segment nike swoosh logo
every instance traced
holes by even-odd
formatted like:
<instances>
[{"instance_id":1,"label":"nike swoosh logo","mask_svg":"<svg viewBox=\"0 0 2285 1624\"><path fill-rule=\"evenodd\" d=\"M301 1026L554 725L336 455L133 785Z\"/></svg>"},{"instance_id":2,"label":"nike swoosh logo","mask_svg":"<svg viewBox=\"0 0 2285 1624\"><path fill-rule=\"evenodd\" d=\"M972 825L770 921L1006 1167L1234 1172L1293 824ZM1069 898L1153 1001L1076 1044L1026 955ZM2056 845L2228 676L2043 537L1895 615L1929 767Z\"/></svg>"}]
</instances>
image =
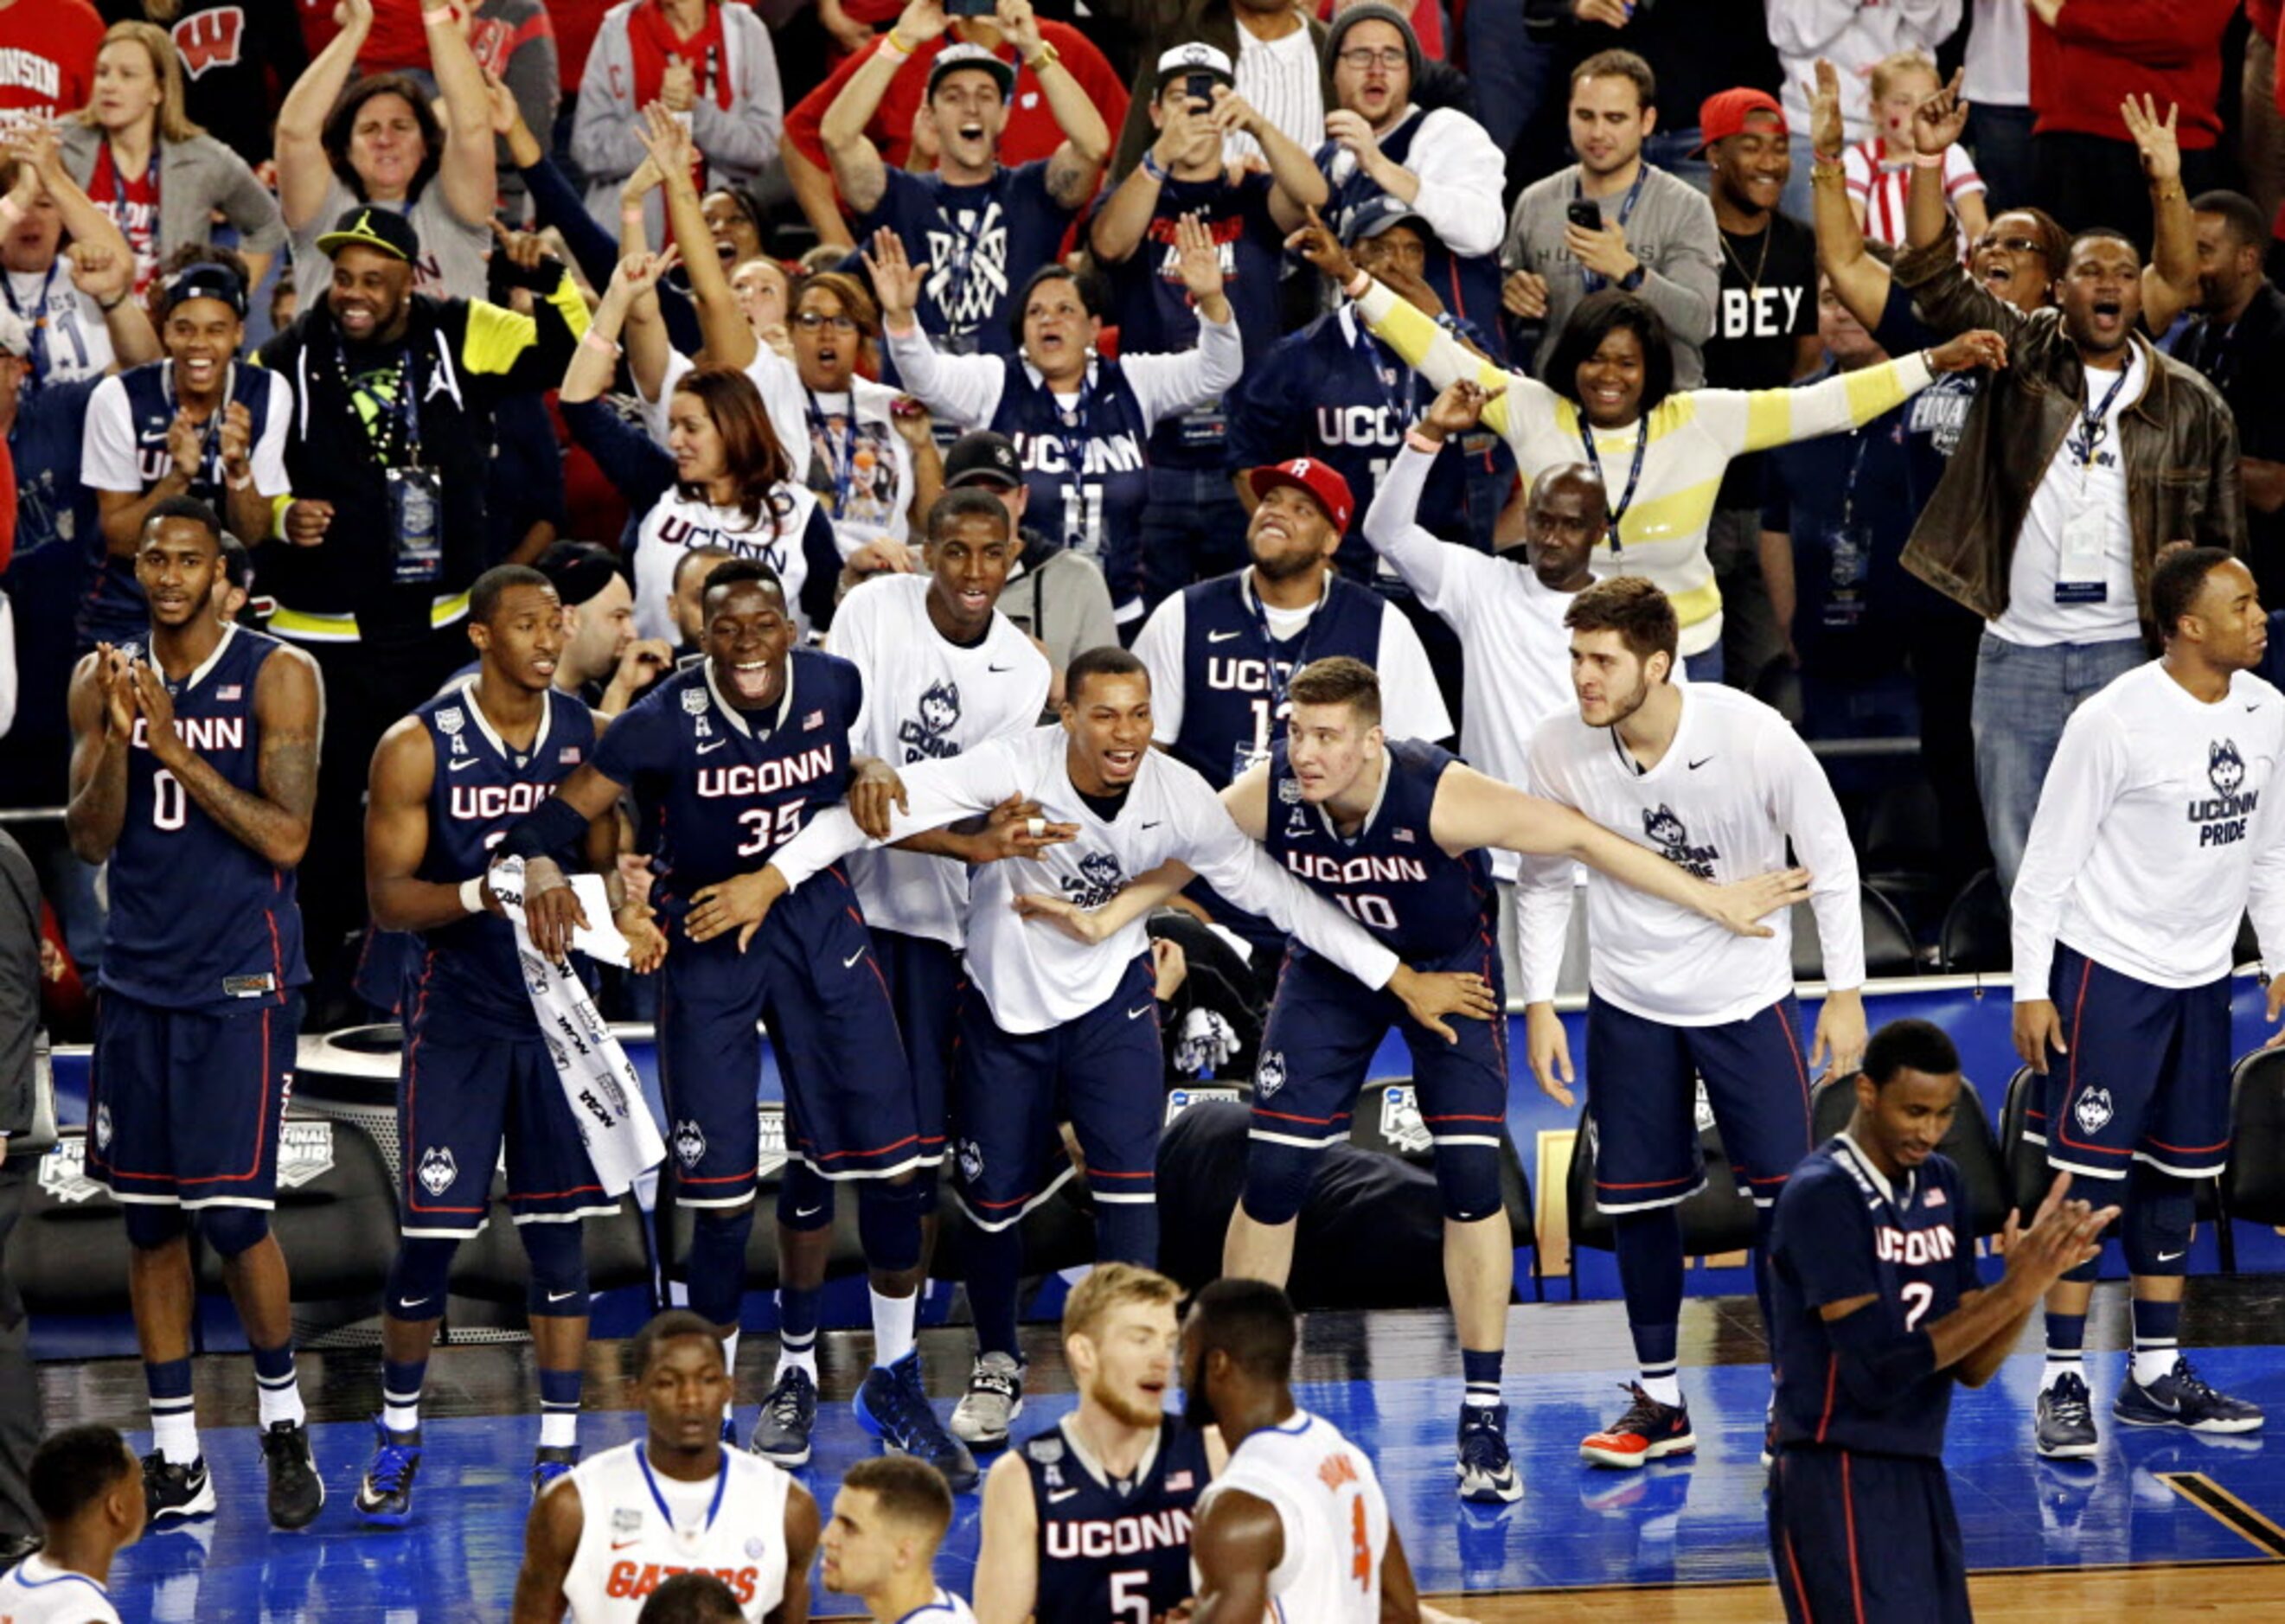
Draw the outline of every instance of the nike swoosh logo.
<instances>
[{"instance_id":1,"label":"nike swoosh logo","mask_svg":"<svg viewBox=\"0 0 2285 1624\"><path fill-rule=\"evenodd\" d=\"M987 670L990 673L998 674L1003 674L1016 669L1011 666L987 665Z\"/></svg>"},{"instance_id":2,"label":"nike swoosh logo","mask_svg":"<svg viewBox=\"0 0 2285 1624\"><path fill-rule=\"evenodd\" d=\"M702 756L724 747L729 742L726 739L715 741L697 746L695 753Z\"/></svg>"},{"instance_id":3,"label":"nike swoosh logo","mask_svg":"<svg viewBox=\"0 0 2285 1624\"><path fill-rule=\"evenodd\" d=\"M1162 820L1151 820L1141 823L1140 828L1145 830L1159 827Z\"/></svg>"},{"instance_id":4,"label":"nike swoosh logo","mask_svg":"<svg viewBox=\"0 0 2285 1624\"><path fill-rule=\"evenodd\" d=\"M616 1552L640 1543L640 1539L639 1535L637 1538L622 1541L613 1541L610 1549Z\"/></svg>"},{"instance_id":5,"label":"nike swoosh logo","mask_svg":"<svg viewBox=\"0 0 2285 1624\"><path fill-rule=\"evenodd\" d=\"M450 761L447 771L456 773L476 764L474 758L462 758Z\"/></svg>"},{"instance_id":6,"label":"nike swoosh logo","mask_svg":"<svg viewBox=\"0 0 2285 1624\"><path fill-rule=\"evenodd\" d=\"M547 1298L547 1302L554 1303L566 1300L578 1293L573 1291L568 1291L561 1292L549 1291Z\"/></svg>"},{"instance_id":7,"label":"nike swoosh logo","mask_svg":"<svg viewBox=\"0 0 2285 1624\"><path fill-rule=\"evenodd\" d=\"M425 1297L423 1298L403 1301L397 1306L400 1313L408 1312L420 1306L430 1299Z\"/></svg>"},{"instance_id":8,"label":"nike swoosh logo","mask_svg":"<svg viewBox=\"0 0 2285 1624\"><path fill-rule=\"evenodd\" d=\"M2185 1251L2178 1251L2173 1252L2158 1254L2157 1261L2167 1262L2178 1259L2187 1255Z\"/></svg>"},{"instance_id":9,"label":"nike swoosh logo","mask_svg":"<svg viewBox=\"0 0 2285 1624\"><path fill-rule=\"evenodd\" d=\"M1243 630L1208 632L1206 640L1210 643L1219 643L1243 636Z\"/></svg>"},{"instance_id":10,"label":"nike swoosh logo","mask_svg":"<svg viewBox=\"0 0 2285 1624\"><path fill-rule=\"evenodd\" d=\"M797 1207L795 1216L799 1219L805 1219L815 1216L824 1210L822 1204L805 1208Z\"/></svg>"},{"instance_id":11,"label":"nike swoosh logo","mask_svg":"<svg viewBox=\"0 0 2285 1624\"><path fill-rule=\"evenodd\" d=\"M1051 1505L1060 1504L1076 1495L1080 1492L1076 1487L1050 1492L1047 1495L1048 1503Z\"/></svg>"},{"instance_id":12,"label":"nike swoosh logo","mask_svg":"<svg viewBox=\"0 0 2285 1624\"><path fill-rule=\"evenodd\" d=\"M1715 757L1709 757L1689 762L1688 770L1695 772Z\"/></svg>"},{"instance_id":13,"label":"nike swoosh logo","mask_svg":"<svg viewBox=\"0 0 2285 1624\"><path fill-rule=\"evenodd\" d=\"M1152 1009L1153 1006L1149 1004L1127 1011L1127 1017L1131 1020L1139 1018Z\"/></svg>"},{"instance_id":14,"label":"nike swoosh logo","mask_svg":"<svg viewBox=\"0 0 2285 1624\"><path fill-rule=\"evenodd\" d=\"M2250 714L2256 712L2261 708L2257 704L2248 704L2245 708L2246 712Z\"/></svg>"},{"instance_id":15,"label":"nike swoosh logo","mask_svg":"<svg viewBox=\"0 0 2285 1624\"><path fill-rule=\"evenodd\" d=\"M863 955L865 950L861 948L843 961L844 969L852 968Z\"/></svg>"}]
</instances>

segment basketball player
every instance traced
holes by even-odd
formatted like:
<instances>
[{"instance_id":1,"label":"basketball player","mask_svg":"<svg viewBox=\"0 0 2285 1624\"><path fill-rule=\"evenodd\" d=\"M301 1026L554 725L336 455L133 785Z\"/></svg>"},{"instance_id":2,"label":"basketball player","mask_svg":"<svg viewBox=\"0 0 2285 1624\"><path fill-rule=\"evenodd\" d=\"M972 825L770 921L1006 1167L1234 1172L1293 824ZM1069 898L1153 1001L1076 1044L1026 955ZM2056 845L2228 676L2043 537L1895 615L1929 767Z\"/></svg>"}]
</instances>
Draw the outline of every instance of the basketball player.
<instances>
[{"instance_id":1,"label":"basketball player","mask_svg":"<svg viewBox=\"0 0 2285 1624\"><path fill-rule=\"evenodd\" d=\"M1090 1624L1142 1614L1154 1620L1191 1597L1189 1549L1195 1505L1225 1456L1219 1433L1197 1431L1164 1408L1180 1345L1179 1285L1163 1275L1126 1263L1103 1263L1071 1291L1062 1315L1063 1344L1080 1399L1075 1413L1034 1434L993 1465L985 1481L974 1602L979 1624Z\"/></svg>"},{"instance_id":2,"label":"basketball player","mask_svg":"<svg viewBox=\"0 0 2285 1624\"><path fill-rule=\"evenodd\" d=\"M967 1604L936 1583L932 1563L954 1512L952 1495L941 1474L923 1461L893 1455L859 1460L845 1473L821 1540L821 1577L827 1592L858 1597L876 1624L977 1624Z\"/></svg>"},{"instance_id":3,"label":"basketball player","mask_svg":"<svg viewBox=\"0 0 2285 1624\"><path fill-rule=\"evenodd\" d=\"M1696 1447L1675 1365L1684 1262L1677 1207L1705 1181L1693 1105L1700 1076L1739 1185L1755 1201L1764 1323L1768 1230L1779 1190L1810 1147L1810 1077L1829 1052L1836 1073L1854 1071L1864 1048L1862 927L1856 859L1840 809L1817 761L1779 713L1731 688L1671 681L1678 630L1670 601L1645 579L1617 577L1577 593L1566 612L1578 712L1551 717L1535 734L1529 765L1534 788L1704 879L1750 875L1782 867L1790 846L1808 872L1828 988L1806 1061L1802 1054L1787 918L1771 938L1744 941L1680 915L1669 903L1590 878L1589 1117L1596 1142L1596 1204L1613 1218L1621 1283L1641 1373L1626 1412L1581 1444L1589 1463L1624 1468ZM1552 996L1574 887L1569 863L1527 861L1519 902L1530 1063L1543 1091L1569 1107L1572 1065Z\"/></svg>"},{"instance_id":4,"label":"basketball player","mask_svg":"<svg viewBox=\"0 0 2285 1624\"><path fill-rule=\"evenodd\" d=\"M1051 675L1045 655L995 608L1019 548L1003 506L988 493L968 489L941 495L927 515L923 574L883 574L851 592L832 624L831 651L858 667L865 705L850 739L852 749L899 764L949 757L987 739L1033 728L1045 708ZM852 853L847 865L894 1006L923 1130L939 1141L944 1130L970 861L990 860L974 837L932 830L895 849ZM754 1450L789 1470L808 1462L817 1403L816 1336L834 1213L830 1183L790 1163L778 1195L780 1347L779 1369L750 1441ZM901 1319L876 1349L876 1361L891 1367L912 1347L911 1298L899 1298Z\"/></svg>"},{"instance_id":5,"label":"basketball player","mask_svg":"<svg viewBox=\"0 0 2285 1624\"><path fill-rule=\"evenodd\" d=\"M195 1286L187 1238L192 1223L219 1259L253 1353L272 1525L296 1529L313 1520L323 1501L296 1382L287 1264L270 1230L279 1129L296 1042L289 994L306 980L294 870L309 844L322 699L314 662L271 638L221 623L214 606L223 532L214 511L192 498L168 497L145 520L136 573L152 615L147 647L100 646L74 672L69 702L75 741L67 825L74 853L86 863L109 862L109 898L90 1100L87 1168L122 1205L130 1248L130 1285L156 1437L144 1470L153 1521L207 1514L217 1502L193 1422L190 1354Z\"/></svg>"},{"instance_id":6,"label":"basketball player","mask_svg":"<svg viewBox=\"0 0 2285 1624\"><path fill-rule=\"evenodd\" d=\"M1966 1624L1970 1615L1965 1566L1942 1453L1953 1382L1979 1387L1998 1372L2043 1292L2074 1265L2095 1259L2102 1228L2117 1212L2064 1199L2070 1175L2060 1175L2030 1227L2011 1212L2005 1231L2006 1275L1989 1291L1979 1288L1968 1196L1957 1167L1936 1149L1959 1105L1959 1058L1949 1037L1925 1020L1896 1020L1873 1036L1854 1083L1856 1108L1847 1128L1802 1161L1779 1196L1771 1264L1778 1450L1768 1495L1768 1525L1778 1586L1791 1624L1827 1618L1875 1624Z\"/></svg>"},{"instance_id":7,"label":"basketball player","mask_svg":"<svg viewBox=\"0 0 2285 1624\"><path fill-rule=\"evenodd\" d=\"M82 1424L57 1433L41 1442L27 1470L28 1487L44 1524L41 1547L0 1575L0 1617L12 1624L121 1624L106 1589L111 1566L119 1551L134 1543L144 1530L147 1515L140 1465L119 1433L108 1426Z\"/></svg>"},{"instance_id":8,"label":"basketball player","mask_svg":"<svg viewBox=\"0 0 2285 1624\"><path fill-rule=\"evenodd\" d=\"M1207 1284L1197 1296L1182 1331L1182 1376L1186 1416L1193 1428L1218 1427L1230 1451L1228 1465L1199 1500L1191 1540L1197 1592L1193 1623L1275 1618L1319 1624L1408 1624L1422 1617L1411 1573L1370 1459L1327 1421L1297 1407L1290 1385L1297 1330L1294 1312L1281 1289L1264 1282L1229 1277Z\"/></svg>"},{"instance_id":9,"label":"basketball player","mask_svg":"<svg viewBox=\"0 0 2285 1624\"><path fill-rule=\"evenodd\" d=\"M568 1612L575 1624L632 1624L661 1582L679 1573L711 1573L730 1586L749 1624L800 1624L808 1618L807 1572L820 1534L817 1506L809 1493L781 1469L727 1445L719 1438L719 1418L733 1387L718 1330L702 1314L677 1308L656 1316L631 1342L627 1355L645 1414L645 1437L591 1457L542 1491L530 1512L510 1624L559 1624Z\"/></svg>"},{"instance_id":10,"label":"basketball player","mask_svg":"<svg viewBox=\"0 0 2285 1624\"><path fill-rule=\"evenodd\" d=\"M2152 613L2165 644L2162 657L2110 682L2067 723L2038 806L2014 895L2014 1046L2046 1081L2044 1100L2025 1136L2044 1139L2049 1166L2072 1174L2075 1195L2124 1209L2122 1244L2132 1279L2132 1361L2111 1411L2122 1424L2234 1434L2260 1428L2263 1410L2203 1384L2177 1348L2187 1256L2193 1229L2193 1182L2220 1173L2231 1153L2231 965L2240 919L2249 911L2269 963L2285 953L2285 810L2273 800L2285 753L2285 695L2253 673L2266 650L2266 624L2250 572L2219 548L2183 548L2161 560L2151 579ZM2091 1457L2098 1447L2081 1353L2095 1268L2092 1259L2057 1284L2046 1301L2046 1353L2034 1432L2038 1453L2053 1457ZM2268 1018L2285 1009L2285 977L2270 978Z\"/></svg>"},{"instance_id":11,"label":"basketball player","mask_svg":"<svg viewBox=\"0 0 2285 1624\"><path fill-rule=\"evenodd\" d=\"M1575 859L1744 936L1771 934L1759 918L1806 898L1806 876L1794 871L1718 888L1576 814L1478 774L1436 745L1384 735L1379 678L1362 662L1339 655L1307 664L1291 679L1292 718L1267 762L1245 773L1221 797L1233 820L1284 868L1332 900L1407 962L1479 975L1504 997L1487 848ZM1457 1045L1439 1040L1394 1002L1296 945L1271 1005L1257 1068L1245 1192L1230 1221L1222 1273L1283 1283L1290 1275L1298 1217L1324 1151L1347 1141L1352 1112L1373 1055L1393 1025L1410 1050L1423 1118L1435 1141L1435 1165L1445 1223L1445 1269L1466 1373L1456 1471L1463 1499L1512 1502L1524 1492L1504 1439L1505 1408L1500 1397L1513 1247L1500 1189L1498 1130L1506 1112L1508 1074L1504 1021L1462 1024ZM1146 913L1186 873L1147 876L1089 922L1059 899L1022 898L1018 908L1092 938Z\"/></svg>"},{"instance_id":12,"label":"basketball player","mask_svg":"<svg viewBox=\"0 0 2285 1624\"><path fill-rule=\"evenodd\" d=\"M1096 1212L1097 1259L1150 1264L1158 1245L1153 1174L1164 1082L1151 955L1140 919L1091 944L1025 926L1011 900L1025 892L1059 894L1082 909L1098 906L1169 858L1181 857L1234 904L1274 919L1374 988L1386 987L1448 1040L1447 1012L1489 1019L1498 1012L1488 984L1476 976L1417 974L1339 912L1280 870L1237 828L1198 774L1150 747L1150 684L1146 668L1127 651L1110 647L1084 652L1070 665L1061 722L906 769L891 839L987 812L1011 798L1039 804L1040 849L980 869L969 907L967 961L974 992L962 1006L954 1114L957 1196L975 1224L968 1260L980 1353L957 1424L968 1439L1000 1443L1022 1402L1016 1328L1022 1217L1073 1173L1056 1140L1056 1123L1070 1119L1083 1148ZM751 931L775 900L868 841L852 812L836 808L772 858L721 923Z\"/></svg>"},{"instance_id":13,"label":"basketball player","mask_svg":"<svg viewBox=\"0 0 2285 1624\"><path fill-rule=\"evenodd\" d=\"M445 1303L453 1254L486 1223L491 1180L505 1149L509 1207L531 1267L527 1302L538 1370L543 1419L531 1478L535 1491L574 1465L588 1302L581 1220L616 1212L598 1181L527 991L513 929L484 881L492 843L593 753L605 720L554 686L567 639L565 608L546 575L511 564L489 570L471 587L468 636L479 656L476 675L391 726L374 753L366 819L366 880L374 923L384 930L419 932L420 959L404 1002L406 1036L398 1088L401 1237L384 1299L382 1408L375 1452L355 1500L362 1521L396 1527L405 1524L421 1452L420 1404L428 1357ZM616 808L583 831L581 857L559 851L557 861L599 870L622 902ZM655 969L665 943L640 904L616 914L638 970Z\"/></svg>"},{"instance_id":14,"label":"basketball player","mask_svg":"<svg viewBox=\"0 0 2285 1624\"><path fill-rule=\"evenodd\" d=\"M794 648L798 632L778 577L759 561L729 560L706 577L704 659L664 679L611 726L594 752L506 836L499 850L525 857L534 945L560 960L579 909L550 853L575 844L632 785L658 875L649 899L674 925L661 995L659 1060L678 1203L695 1216L687 1270L690 1305L720 1330L734 1364L759 1156L755 1095L762 1061L756 1017L766 1018L785 1083L789 1157L821 1179L858 1181L860 1232L872 1277L876 1362L858 1396L859 1416L892 1448L928 1458L962 1490L978 1479L972 1457L946 1432L929 1405L911 1336L922 1267L922 1223L942 1151L942 1128L920 1120L889 993L853 890L837 870L761 937L725 933L726 900L755 883L748 871L845 794L852 774L851 736L865 704L857 669L834 655Z\"/></svg>"}]
</instances>

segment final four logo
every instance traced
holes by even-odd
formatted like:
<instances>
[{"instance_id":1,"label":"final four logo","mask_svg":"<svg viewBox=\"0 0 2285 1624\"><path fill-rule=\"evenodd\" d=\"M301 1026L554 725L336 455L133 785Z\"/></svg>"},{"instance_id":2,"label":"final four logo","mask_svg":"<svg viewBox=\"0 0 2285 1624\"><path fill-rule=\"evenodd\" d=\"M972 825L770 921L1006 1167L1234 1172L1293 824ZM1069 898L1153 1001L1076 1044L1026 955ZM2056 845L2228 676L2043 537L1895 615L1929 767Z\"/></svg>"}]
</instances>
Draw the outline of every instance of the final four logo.
<instances>
[{"instance_id":1,"label":"final four logo","mask_svg":"<svg viewBox=\"0 0 2285 1624\"><path fill-rule=\"evenodd\" d=\"M927 758L942 758L959 755L960 744L947 735L962 717L957 685L949 681L932 683L920 698L918 720L908 720L900 725L899 737L905 749L905 762L910 763Z\"/></svg>"}]
</instances>

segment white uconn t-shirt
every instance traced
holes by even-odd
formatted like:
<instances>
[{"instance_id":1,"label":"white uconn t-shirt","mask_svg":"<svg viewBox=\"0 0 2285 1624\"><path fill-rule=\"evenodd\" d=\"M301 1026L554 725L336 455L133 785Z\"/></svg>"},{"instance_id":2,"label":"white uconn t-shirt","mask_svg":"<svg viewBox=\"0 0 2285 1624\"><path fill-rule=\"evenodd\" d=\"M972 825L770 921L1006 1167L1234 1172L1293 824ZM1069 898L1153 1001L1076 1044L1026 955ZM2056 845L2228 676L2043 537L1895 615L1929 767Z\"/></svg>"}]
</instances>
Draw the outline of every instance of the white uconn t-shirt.
<instances>
[{"instance_id":1,"label":"white uconn t-shirt","mask_svg":"<svg viewBox=\"0 0 2285 1624\"><path fill-rule=\"evenodd\" d=\"M1215 1496L1235 1489L1260 1498L1277 1512L1283 1534L1284 1557L1270 1576L1271 1614L1276 1624L1378 1624L1383 1563L1390 1537L1387 1503L1370 1459L1326 1420L1298 1409L1284 1425L1254 1432L1239 1443L1221 1475L1202 1493L1194 1516L1202 1520Z\"/></svg>"},{"instance_id":2,"label":"white uconn t-shirt","mask_svg":"<svg viewBox=\"0 0 2285 1624\"><path fill-rule=\"evenodd\" d=\"M829 651L854 663L864 678L864 708L851 734L851 749L884 759L899 767L954 757L990 739L1032 731L1045 709L1052 675L1048 661L1028 637L995 609L983 641L967 648L947 640L930 620L927 606L931 577L883 574L852 590L837 610L829 639ZM961 946L970 889L968 867L953 859L884 848L852 852L847 867L869 926Z\"/></svg>"},{"instance_id":3,"label":"white uconn t-shirt","mask_svg":"<svg viewBox=\"0 0 2285 1624\"><path fill-rule=\"evenodd\" d=\"M1173 858L1185 862L1237 906L1272 920L1372 989L1384 985L1399 965L1396 957L1333 906L1284 873L1235 822L1200 774L1161 752L1148 749L1114 820L1098 819L1071 784L1066 765L1069 734L1053 725L986 742L962 755L902 769L911 812L892 814L891 842L983 813L1016 794L1039 804L1047 820L1078 824L1080 836L1039 854L986 864L975 870L967 928L967 964L997 1026L1012 1034L1030 1034L1079 1020L1114 996L1134 960L1149 950L1146 923L1138 918L1101 944L1086 946L1049 926L1025 922L1012 911L1015 895L1056 894L1086 909L1102 906L1138 877ZM770 860L792 886L869 843L844 806L821 815Z\"/></svg>"},{"instance_id":4,"label":"white uconn t-shirt","mask_svg":"<svg viewBox=\"0 0 2285 1624\"><path fill-rule=\"evenodd\" d=\"M703 1483L683 1483L651 1471L639 1442L618 1446L586 1460L547 1491L559 1494L576 1485L584 1513L581 1537L562 1588L575 1624L633 1624L648 1596L669 1576L693 1570L711 1573L730 1587L746 1620L759 1624L782 1600L787 1563L783 1521L791 1479L778 1467L742 1451L724 1447L719 1471Z\"/></svg>"},{"instance_id":5,"label":"white uconn t-shirt","mask_svg":"<svg viewBox=\"0 0 2285 1624\"><path fill-rule=\"evenodd\" d=\"M673 577L681 557L692 549L719 548L737 557L760 560L778 572L787 603L805 635L809 628L799 607L809 573L808 530L818 503L807 488L782 482L771 489L771 509L758 523L750 523L742 511L686 498L672 487L640 519L633 567L637 635L679 644L671 612Z\"/></svg>"}]
</instances>

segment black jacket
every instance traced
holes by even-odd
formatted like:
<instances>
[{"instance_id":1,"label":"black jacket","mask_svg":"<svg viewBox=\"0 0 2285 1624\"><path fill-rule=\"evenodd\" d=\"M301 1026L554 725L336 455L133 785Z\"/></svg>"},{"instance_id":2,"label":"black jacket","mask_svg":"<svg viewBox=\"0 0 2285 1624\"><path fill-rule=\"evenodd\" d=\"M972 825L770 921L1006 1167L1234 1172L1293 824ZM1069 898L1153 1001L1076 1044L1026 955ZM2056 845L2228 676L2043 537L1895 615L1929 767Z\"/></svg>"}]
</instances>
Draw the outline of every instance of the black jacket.
<instances>
[{"instance_id":1,"label":"black jacket","mask_svg":"<svg viewBox=\"0 0 2285 1624\"><path fill-rule=\"evenodd\" d=\"M41 992L39 942L40 894L33 865L12 836L0 829L0 1134L20 1134L32 1126L35 1035L39 1024Z\"/></svg>"}]
</instances>

